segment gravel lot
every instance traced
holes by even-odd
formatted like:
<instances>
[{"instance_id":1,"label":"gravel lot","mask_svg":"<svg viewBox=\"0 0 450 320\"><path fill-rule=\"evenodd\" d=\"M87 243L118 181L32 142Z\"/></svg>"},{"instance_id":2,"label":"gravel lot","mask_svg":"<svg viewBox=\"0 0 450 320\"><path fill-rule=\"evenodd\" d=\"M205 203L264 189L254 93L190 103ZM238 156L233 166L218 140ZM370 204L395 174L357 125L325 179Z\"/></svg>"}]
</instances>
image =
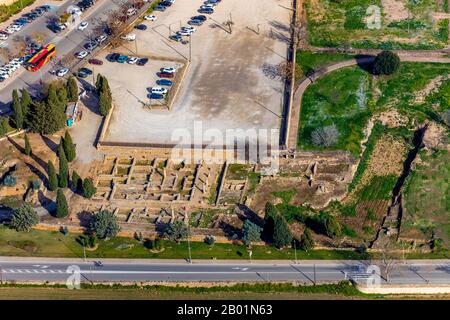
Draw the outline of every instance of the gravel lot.
<instances>
[{"instance_id":1,"label":"gravel lot","mask_svg":"<svg viewBox=\"0 0 450 320\"><path fill-rule=\"evenodd\" d=\"M273 71L275 66L286 59L288 44L291 0L224 0L216 7L215 11L202 26L198 27L191 40L192 48L192 60L178 96L171 111L149 110L143 107L139 100L145 99L149 89L156 81L155 71L168 64L161 61L153 60L145 67L106 62L102 67L96 67L95 73L100 72L109 78L116 106L105 140L113 142L171 143L173 130L184 127L192 132L195 121L202 121L203 130L214 128L223 132L227 129L266 129L279 128L284 87L281 79L275 76ZM189 59L189 45L174 42L168 39L170 26L172 32L176 31L193 16L198 14L197 10L203 2L202 0L191 1L178 1L164 13L156 12L158 19L154 22L144 22L149 28L145 31L133 30L137 35L137 43L131 42L117 51L130 54L137 45L139 56L158 56ZM234 23L231 34L223 24L231 17Z\"/></svg>"}]
</instances>

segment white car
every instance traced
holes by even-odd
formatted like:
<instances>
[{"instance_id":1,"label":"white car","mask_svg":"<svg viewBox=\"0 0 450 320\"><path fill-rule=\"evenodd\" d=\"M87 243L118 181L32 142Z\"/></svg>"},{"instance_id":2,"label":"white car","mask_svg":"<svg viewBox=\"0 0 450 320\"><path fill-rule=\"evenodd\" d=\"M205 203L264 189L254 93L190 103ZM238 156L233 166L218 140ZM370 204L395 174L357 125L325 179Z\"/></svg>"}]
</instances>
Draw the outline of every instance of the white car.
<instances>
[{"instance_id":1,"label":"white car","mask_svg":"<svg viewBox=\"0 0 450 320\"><path fill-rule=\"evenodd\" d=\"M81 22L78 27L78 30L82 31L86 29L88 27L89 23L87 22Z\"/></svg>"},{"instance_id":2,"label":"white car","mask_svg":"<svg viewBox=\"0 0 450 320\"><path fill-rule=\"evenodd\" d=\"M209 8L213 9L214 8L214 4L208 3L209 4L205 4L200 7L200 9L204 9Z\"/></svg>"},{"instance_id":3,"label":"white car","mask_svg":"<svg viewBox=\"0 0 450 320\"><path fill-rule=\"evenodd\" d=\"M132 57L127 61L129 65L130 64L136 64L139 60L140 59L136 57Z\"/></svg>"},{"instance_id":4,"label":"white car","mask_svg":"<svg viewBox=\"0 0 450 320\"><path fill-rule=\"evenodd\" d=\"M10 77L10 74L8 72L0 71L0 77L4 77L2 78L6 79Z\"/></svg>"},{"instance_id":5,"label":"white car","mask_svg":"<svg viewBox=\"0 0 450 320\"><path fill-rule=\"evenodd\" d=\"M146 15L145 17L144 15L144 20L151 21L156 21L157 19L158 18L154 15Z\"/></svg>"},{"instance_id":6,"label":"white car","mask_svg":"<svg viewBox=\"0 0 450 320\"><path fill-rule=\"evenodd\" d=\"M22 29L22 25L16 24L14 24L10 26L13 30L18 31L20 31Z\"/></svg>"},{"instance_id":7,"label":"white car","mask_svg":"<svg viewBox=\"0 0 450 320\"><path fill-rule=\"evenodd\" d=\"M67 68L63 68L59 70L56 73L56 74L58 77L62 77L66 75L69 71L69 69Z\"/></svg>"},{"instance_id":8,"label":"white car","mask_svg":"<svg viewBox=\"0 0 450 320\"><path fill-rule=\"evenodd\" d=\"M1 33L0 36L0 40L3 40L1 41L6 40L8 39L8 35L3 33Z\"/></svg>"},{"instance_id":9,"label":"white car","mask_svg":"<svg viewBox=\"0 0 450 320\"><path fill-rule=\"evenodd\" d=\"M175 73L177 69L178 68L172 67L164 67L166 68L162 68L161 71L163 73Z\"/></svg>"},{"instance_id":10,"label":"white car","mask_svg":"<svg viewBox=\"0 0 450 320\"><path fill-rule=\"evenodd\" d=\"M76 55L77 58L82 59L86 57L89 53L86 51L81 51L80 53L79 51Z\"/></svg>"},{"instance_id":11,"label":"white car","mask_svg":"<svg viewBox=\"0 0 450 320\"><path fill-rule=\"evenodd\" d=\"M98 36L96 39L97 43L100 44L104 42L108 37L106 34L105 34Z\"/></svg>"},{"instance_id":12,"label":"white car","mask_svg":"<svg viewBox=\"0 0 450 320\"><path fill-rule=\"evenodd\" d=\"M182 36L191 36L193 32L193 31L183 29L179 31L178 30L178 34Z\"/></svg>"},{"instance_id":13,"label":"white car","mask_svg":"<svg viewBox=\"0 0 450 320\"><path fill-rule=\"evenodd\" d=\"M182 27L181 30L185 30L190 32L194 32L197 30L192 26L184 26L186 27Z\"/></svg>"},{"instance_id":14,"label":"white car","mask_svg":"<svg viewBox=\"0 0 450 320\"><path fill-rule=\"evenodd\" d=\"M166 94L168 92L166 88L158 87L152 87L151 92L153 94Z\"/></svg>"},{"instance_id":15,"label":"white car","mask_svg":"<svg viewBox=\"0 0 450 320\"><path fill-rule=\"evenodd\" d=\"M16 30L10 27L9 27L4 30L4 31L9 34L13 34Z\"/></svg>"},{"instance_id":16,"label":"white car","mask_svg":"<svg viewBox=\"0 0 450 320\"><path fill-rule=\"evenodd\" d=\"M121 38L125 40L132 41L136 40L136 34L131 33L126 35L125 35L121 37Z\"/></svg>"}]
</instances>

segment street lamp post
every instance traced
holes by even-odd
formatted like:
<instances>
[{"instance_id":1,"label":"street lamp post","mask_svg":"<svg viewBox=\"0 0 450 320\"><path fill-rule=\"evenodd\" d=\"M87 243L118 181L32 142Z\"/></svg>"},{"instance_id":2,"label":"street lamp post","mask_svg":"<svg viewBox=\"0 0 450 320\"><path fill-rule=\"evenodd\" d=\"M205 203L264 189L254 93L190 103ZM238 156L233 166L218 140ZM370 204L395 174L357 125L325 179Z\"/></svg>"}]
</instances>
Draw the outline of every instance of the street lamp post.
<instances>
[{"instance_id":1,"label":"street lamp post","mask_svg":"<svg viewBox=\"0 0 450 320\"><path fill-rule=\"evenodd\" d=\"M295 238L293 242L294 246L294 250L295 260L295 264L299 263L297 261L297 255L296 246L296 242Z\"/></svg>"}]
</instances>

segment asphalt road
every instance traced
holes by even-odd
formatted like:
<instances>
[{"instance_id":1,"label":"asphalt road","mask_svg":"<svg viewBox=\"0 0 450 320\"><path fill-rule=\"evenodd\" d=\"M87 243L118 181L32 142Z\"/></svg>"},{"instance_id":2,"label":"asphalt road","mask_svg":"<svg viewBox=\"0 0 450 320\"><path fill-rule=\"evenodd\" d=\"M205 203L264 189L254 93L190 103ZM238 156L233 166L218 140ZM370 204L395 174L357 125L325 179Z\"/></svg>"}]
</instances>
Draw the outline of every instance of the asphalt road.
<instances>
[{"instance_id":1,"label":"asphalt road","mask_svg":"<svg viewBox=\"0 0 450 320\"><path fill-rule=\"evenodd\" d=\"M345 261L335 262L319 261L315 263L310 261L288 262L264 262L202 261L195 261L191 264L183 261L141 261L134 261L102 260L102 266L91 260L85 262L81 260L69 259L36 258L32 259L10 258L0 258L1 281L65 281L71 273L67 271L69 266L79 266L81 275L81 282L101 282L182 281L206 281L210 282L231 281L235 282L254 281L258 282L275 281L296 281L300 283L308 283L335 282L351 278L360 281L366 281L367 275L363 263L356 261ZM450 285L450 261L422 261L420 262L410 262L406 265L399 263L391 273L390 284L445 284ZM382 278L381 284L387 282Z\"/></svg>"},{"instance_id":2,"label":"asphalt road","mask_svg":"<svg viewBox=\"0 0 450 320\"><path fill-rule=\"evenodd\" d=\"M47 28L47 21L53 17L65 11L67 7L77 2L77 0L69 0L64 2L58 7L54 6L52 10L25 27L20 31L11 35L7 41L7 45L13 48L15 39L31 37L37 33L43 33L48 35L42 42L45 44L50 43L56 44L57 52L56 58L53 63L45 65L41 70L33 73L21 68L9 79L4 84L0 84L0 114L7 113L10 109L9 103L11 100L11 94L12 90L26 88L32 95L36 95L41 89L41 80L43 84L50 79L56 77L48 72L53 69L58 69L63 67L63 63L60 62L63 57L69 54L73 56L73 52L85 50L83 46L93 35L92 29L98 21L107 19L108 13L117 8L115 1L105 0L97 0L96 4L85 12L81 17L81 21L88 21L89 25L85 30L80 31L75 27L70 30L66 30L59 34L54 33Z\"/></svg>"}]
</instances>

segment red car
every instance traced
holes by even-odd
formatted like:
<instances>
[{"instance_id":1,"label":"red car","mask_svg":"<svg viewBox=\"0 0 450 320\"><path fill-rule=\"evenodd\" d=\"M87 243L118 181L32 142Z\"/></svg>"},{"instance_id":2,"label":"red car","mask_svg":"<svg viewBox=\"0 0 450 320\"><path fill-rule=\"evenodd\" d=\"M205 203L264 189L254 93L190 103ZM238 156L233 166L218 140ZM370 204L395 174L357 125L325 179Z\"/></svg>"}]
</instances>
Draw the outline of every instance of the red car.
<instances>
[{"instance_id":1,"label":"red car","mask_svg":"<svg viewBox=\"0 0 450 320\"><path fill-rule=\"evenodd\" d=\"M174 78L175 74L173 73L165 73L161 72L157 75L161 78Z\"/></svg>"},{"instance_id":2,"label":"red car","mask_svg":"<svg viewBox=\"0 0 450 320\"><path fill-rule=\"evenodd\" d=\"M96 59L90 59L87 61L91 64L96 65L103 65L103 61Z\"/></svg>"}]
</instances>

